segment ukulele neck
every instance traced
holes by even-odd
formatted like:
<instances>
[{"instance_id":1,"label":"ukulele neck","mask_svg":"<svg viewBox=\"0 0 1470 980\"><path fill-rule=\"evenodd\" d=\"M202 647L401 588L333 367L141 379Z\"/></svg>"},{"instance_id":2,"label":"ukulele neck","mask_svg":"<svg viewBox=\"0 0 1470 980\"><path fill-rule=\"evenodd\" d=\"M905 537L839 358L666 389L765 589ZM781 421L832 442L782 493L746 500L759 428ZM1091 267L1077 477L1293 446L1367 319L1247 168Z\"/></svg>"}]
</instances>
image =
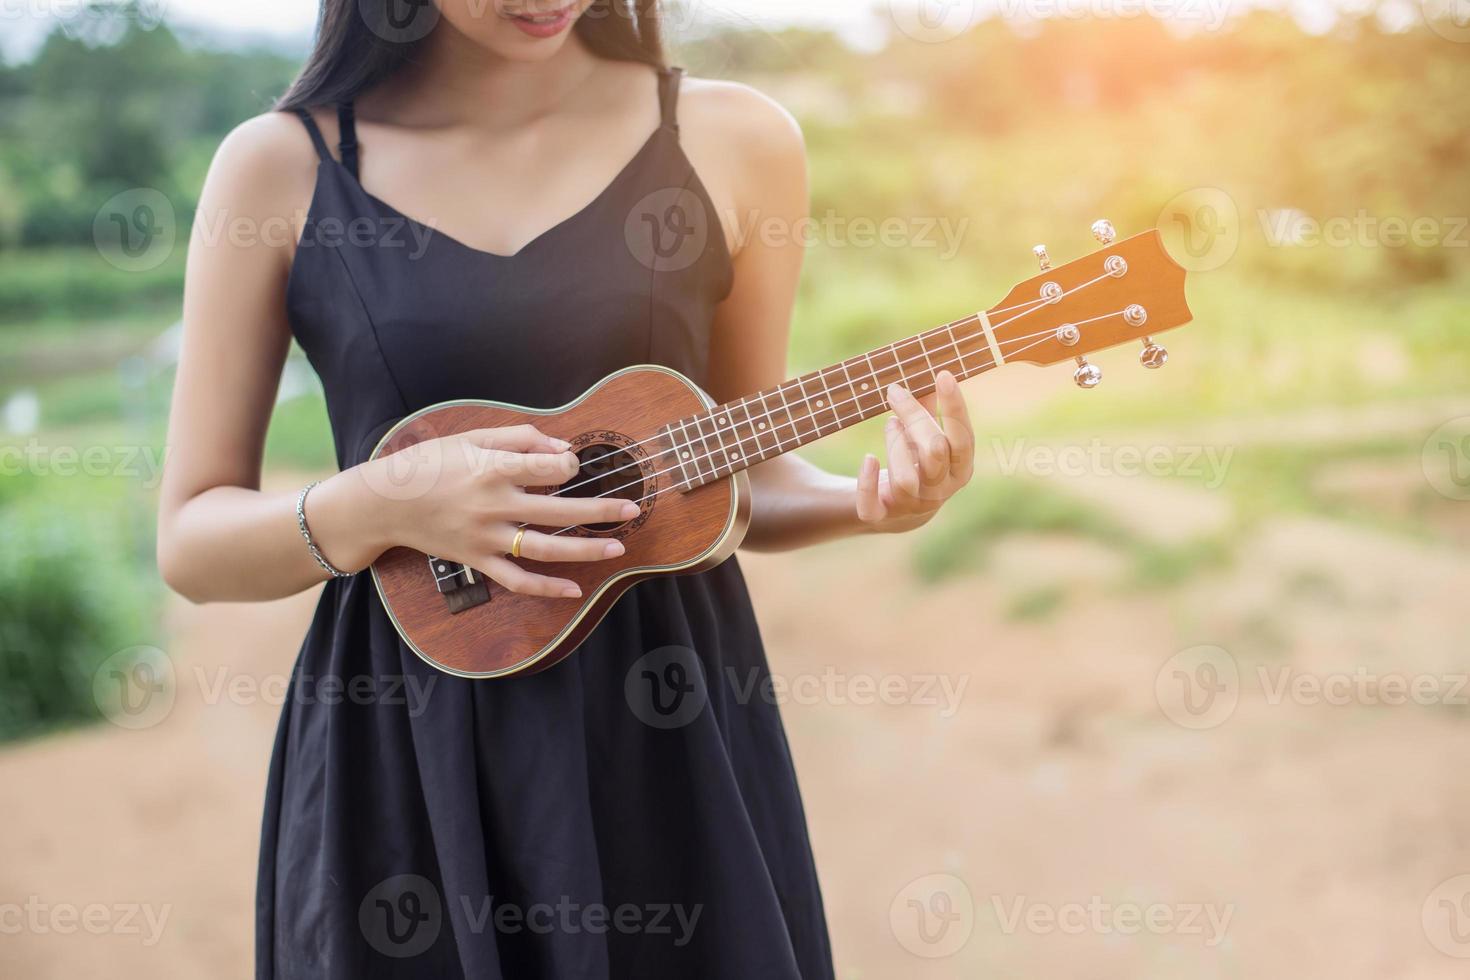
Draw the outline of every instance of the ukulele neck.
<instances>
[{"instance_id":1,"label":"ukulele neck","mask_svg":"<svg viewBox=\"0 0 1470 980\"><path fill-rule=\"evenodd\" d=\"M679 466L672 472L681 490L692 490L808 444L888 411L887 388L900 383L917 397L934 392L938 374L947 370L961 381L1003 363L986 314L982 313L933 329L784 382L772 388L718 406L706 412L671 423L664 431Z\"/></svg>"}]
</instances>

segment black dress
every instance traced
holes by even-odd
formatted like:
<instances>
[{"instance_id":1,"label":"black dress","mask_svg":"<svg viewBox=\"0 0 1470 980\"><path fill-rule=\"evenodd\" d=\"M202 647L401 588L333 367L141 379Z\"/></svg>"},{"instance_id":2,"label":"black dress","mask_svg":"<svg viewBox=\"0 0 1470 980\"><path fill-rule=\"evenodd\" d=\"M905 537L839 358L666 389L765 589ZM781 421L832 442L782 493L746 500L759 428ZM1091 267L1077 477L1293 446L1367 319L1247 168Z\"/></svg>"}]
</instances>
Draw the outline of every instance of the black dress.
<instances>
[{"instance_id":1,"label":"black dress","mask_svg":"<svg viewBox=\"0 0 1470 980\"><path fill-rule=\"evenodd\" d=\"M269 769L258 883L257 977L276 980L669 978L673 980L822 980L833 976L823 909L793 767L778 711L761 693L768 666L740 568L733 559L710 572L637 584L572 657L542 674L505 680L467 681L434 671L399 640L367 574L328 582L296 665ZM477 397L542 408L563 404L609 373L634 363L661 363L704 381L713 308L729 292L732 270L712 204L679 144L675 113L679 74L659 74L662 125L595 201L509 257L482 252L410 220L360 186L351 106L339 109L343 135L338 162L309 116L301 113L321 158L314 196L287 289L292 330L323 381L340 466L360 464L396 419L440 400Z\"/></svg>"}]
</instances>

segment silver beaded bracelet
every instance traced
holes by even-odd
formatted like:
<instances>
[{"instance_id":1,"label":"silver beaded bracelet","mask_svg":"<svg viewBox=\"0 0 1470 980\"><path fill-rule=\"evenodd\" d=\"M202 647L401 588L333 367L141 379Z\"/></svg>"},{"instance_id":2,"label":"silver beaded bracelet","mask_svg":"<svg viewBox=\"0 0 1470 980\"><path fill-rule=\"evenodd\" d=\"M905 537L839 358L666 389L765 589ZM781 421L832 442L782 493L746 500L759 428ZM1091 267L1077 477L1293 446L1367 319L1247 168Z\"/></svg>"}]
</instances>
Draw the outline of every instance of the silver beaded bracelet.
<instances>
[{"instance_id":1,"label":"silver beaded bracelet","mask_svg":"<svg viewBox=\"0 0 1470 980\"><path fill-rule=\"evenodd\" d=\"M317 563L334 578L349 578L352 574L341 571L331 564L324 556L313 540L306 519L304 509L307 496L311 489L318 485L318 481L314 481L303 488L299 493L296 504L296 516L299 530L305 542L310 553Z\"/></svg>"}]
</instances>

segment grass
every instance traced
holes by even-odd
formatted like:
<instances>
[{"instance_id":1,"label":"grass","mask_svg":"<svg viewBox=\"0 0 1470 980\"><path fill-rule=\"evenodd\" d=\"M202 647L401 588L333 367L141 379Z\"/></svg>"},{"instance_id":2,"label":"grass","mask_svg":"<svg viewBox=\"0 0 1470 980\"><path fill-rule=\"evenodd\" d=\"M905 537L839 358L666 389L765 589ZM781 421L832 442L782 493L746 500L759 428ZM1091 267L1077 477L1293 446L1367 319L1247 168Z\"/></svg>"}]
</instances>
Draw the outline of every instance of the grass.
<instances>
[{"instance_id":1,"label":"grass","mask_svg":"<svg viewBox=\"0 0 1470 980\"><path fill-rule=\"evenodd\" d=\"M63 329L77 321L113 317L118 315L172 309L175 320L183 285L185 244L179 241L156 268L128 272L108 263L97 249L74 247L0 252L0 333L17 324L51 324Z\"/></svg>"}]
</instances>

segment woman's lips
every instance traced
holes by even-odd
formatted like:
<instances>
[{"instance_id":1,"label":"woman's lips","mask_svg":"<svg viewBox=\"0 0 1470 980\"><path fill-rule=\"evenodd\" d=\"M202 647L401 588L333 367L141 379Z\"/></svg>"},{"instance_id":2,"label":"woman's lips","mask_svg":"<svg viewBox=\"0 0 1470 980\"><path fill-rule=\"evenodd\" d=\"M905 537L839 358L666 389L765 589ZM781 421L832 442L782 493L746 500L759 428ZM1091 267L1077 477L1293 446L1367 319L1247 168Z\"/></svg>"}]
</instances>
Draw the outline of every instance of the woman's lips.
<instances>
[{"instance_id":1,"label":"woman's lips","mask_svg":"<svg viewBox=\"0 0 1470 980\"><path fill-rule=\"evenodd\" d=\"M508 19L524 33L534 38L548 38L556 36L566 30L573 22L576 5L572 4L561 9L542 14L528 14L510 15Z\"/></svg>"}]
</instances>

